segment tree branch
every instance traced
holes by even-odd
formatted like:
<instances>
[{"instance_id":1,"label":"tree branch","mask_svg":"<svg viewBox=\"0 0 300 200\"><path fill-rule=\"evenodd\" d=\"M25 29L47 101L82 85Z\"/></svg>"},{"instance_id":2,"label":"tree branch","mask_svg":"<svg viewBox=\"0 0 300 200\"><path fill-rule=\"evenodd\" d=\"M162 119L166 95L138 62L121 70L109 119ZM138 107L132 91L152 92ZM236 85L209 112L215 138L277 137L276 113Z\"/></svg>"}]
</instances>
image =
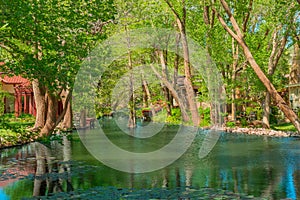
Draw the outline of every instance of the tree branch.
<instances>
[{"instance_id":1,"label":"tree branch","mask_svg":"<svg viewBox=\"0 0 300 200\"><path fill-rule=\"evenodd\" d=\"M226 0L220 0L221 3L231 22L235 31L237 35L240 39L244 39L242 38L244 37L240 29L239 28L237 23L235 19L232 14L228 5L225 1Z\"/></svg>"},{"instance_id":2,"label":"tree branch","mask_svg":"<svg viewBox=\"0 0 300 200\"><path fill-rule=\"evenodd\" d=\"M186 107L180 98L177 92L173 87L171 83L164 77L160 75L158 71L157 71L153 65L149 65L151 66L151 68L155 74L163 83L169 90L174 98L178 104L181 110L182 116L184 121L189 121L189 117L186 111Z\"/></svg>"},{"instance_id":3,"label":"tree branch","mask_svg":"<svg viewBox=\"0 0 300 200\"><path fill-rule=\"evenodd\" d=\"M240 41L240 39L237 34L234 33L228 26L225 21L222 17L216 10L215 8L212 8L217 15L218 18L220 22L223 27L234 39L238 41L239 39Z\"/></svg>"},{"instance_id":4,"label":"tree branch","mask_svg":"<svg viewBox=\"0 0 300 200\"><path fill-rule=\"evenodd\" d=\"M247 24L249 20L250 14L250 13L252 10L253 0L250 0L248 8L248 13L247 11L245 18L244 17L243 28L242 30L244 34L245 33L247 29Z\"/></svg>"},{"instance_id":5,"label":"tree branch","mask_svg":"<svg viewBox=\"0 0 300 200\"><path fill-rule=\"evenodd\" d=\"M182 25L183 23L178 12L177 12L173 6L170 2L169 0L164 0L168 5L169 7L172 11L175 16L176 16L177 20L179 20Z\"/></svg>"}]
</instances>

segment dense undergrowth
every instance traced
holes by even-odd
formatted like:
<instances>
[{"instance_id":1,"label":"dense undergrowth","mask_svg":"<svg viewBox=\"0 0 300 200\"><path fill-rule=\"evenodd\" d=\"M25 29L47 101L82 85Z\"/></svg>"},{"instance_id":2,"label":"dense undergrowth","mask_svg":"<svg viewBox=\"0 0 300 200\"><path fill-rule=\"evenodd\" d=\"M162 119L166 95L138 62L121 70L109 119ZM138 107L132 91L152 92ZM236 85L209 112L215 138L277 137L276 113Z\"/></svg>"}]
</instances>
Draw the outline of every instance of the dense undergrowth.
<instances>
[{"instance_id":1,"label":"dense undergrowth","mask_svg":"<svg viewBox=\"0 0 300 200\"><path fill-rule=\"evenodd\" d=\"M39 133L31 132L30 133L29 129L34 123L35 119L32 115L24 114L23 114L18 117L16 117L12 114L5 114L1 116L0 117L0 148L22 144L33 141L33 140L37 135Z\"/></svg>"}]
</instances>

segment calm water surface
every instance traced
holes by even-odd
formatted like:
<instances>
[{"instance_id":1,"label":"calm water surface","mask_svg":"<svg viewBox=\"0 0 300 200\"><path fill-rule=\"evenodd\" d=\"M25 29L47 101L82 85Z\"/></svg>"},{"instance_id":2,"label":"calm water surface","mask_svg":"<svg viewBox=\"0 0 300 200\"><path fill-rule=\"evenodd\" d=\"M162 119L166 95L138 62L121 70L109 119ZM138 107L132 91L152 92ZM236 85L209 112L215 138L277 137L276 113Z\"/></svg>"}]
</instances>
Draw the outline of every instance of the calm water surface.
<instances>
[{"instance_id":1,"label":"calm water surface","mask_svg":"<svg viewBox=\"0 0 300 200\"><path fill-rule=\"evenodd\" d=\"M188 188L195 190L206 188L211 193L223 191L234 194L245 194L250 198L281 199L286 198L295 199L300 198L300 140L296 138L273 138L232 134L222 134L217 144L207 157L203 159L198 159L198 152L204 136L208 132L199 132L194 142L188 151L179 159L168 167L154 172L139 174L131 174L122 172L109 168L93 158L82 144L75 132L71 141L66 138L63 139L64 146L55 141L50 144L33 143L19 147L1 150L0 157L0 200L29 198L33 196L48 196L57 199L61 193L61 199L75 198L83 199L84 195L98 195L98 199L111 199L118 198L110 195L114 195L119 191L129 190L134 187L136 191L146 191L157 190L158 195L156 199L160 197L162 191L177 191L176 188ZM161 133L147 139L136 139L121 132L112 120L105 120L103 128L110 140L119 146L130 151L145 152L160 148L170 141L176 133L178 126L165 126ZM145 195L143 199L148 199ZM198 199L194 197L189 199ZM90 199L90 196L85 198Z\"/></svg>"}]
</instances>

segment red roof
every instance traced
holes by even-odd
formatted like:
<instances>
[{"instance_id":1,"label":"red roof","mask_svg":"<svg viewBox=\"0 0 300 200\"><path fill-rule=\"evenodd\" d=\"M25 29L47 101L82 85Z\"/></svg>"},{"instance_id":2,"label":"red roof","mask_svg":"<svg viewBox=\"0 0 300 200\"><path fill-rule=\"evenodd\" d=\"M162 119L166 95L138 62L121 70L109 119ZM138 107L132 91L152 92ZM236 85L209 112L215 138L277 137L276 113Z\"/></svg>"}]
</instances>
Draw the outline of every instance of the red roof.
<instances>
[{"instance_id":1,"label":"red roof","mask_svg":"<svg viewBox=\"0 0 300 200\"><path fill-rule=\"evenodd\" d=\"M11 76L13 77L8 76L4 76L4 78L0 78L4 83L9 84L19 84L23 86L30 86L31 84L29 80L20 76Z\"/></svg>"}]
</instances>

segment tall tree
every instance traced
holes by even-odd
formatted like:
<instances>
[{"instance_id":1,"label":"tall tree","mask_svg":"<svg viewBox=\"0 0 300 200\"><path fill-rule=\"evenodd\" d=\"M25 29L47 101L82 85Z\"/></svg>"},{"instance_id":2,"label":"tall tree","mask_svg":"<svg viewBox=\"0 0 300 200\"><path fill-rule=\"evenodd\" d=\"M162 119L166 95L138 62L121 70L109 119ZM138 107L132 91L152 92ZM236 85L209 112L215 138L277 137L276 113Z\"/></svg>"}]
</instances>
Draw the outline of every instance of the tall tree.
<instances>
[{"instance_id":1,"label":"tall tree","mask_svg":"<svg viewBox=\"0 0 300 200\"><path fill-rule=\"evenodd\" d=\"M250 50L244 39L244 35L241 30L241 29L232 13L232 9L230 8L225 0L220 0L220 2L226 14L229 19L234 30L235 31L232 30L226 22L221 14L214 8L217 15L218 19L224 28L239 44L243 50L245 56L250 65L255 72L258 77L264 85L279 108L285 115L293 124L299 133L300 131L300 122L297 115L294 113L292 109L288 106L284 100L279 94L273 85L264 73L260 67L257 63Z\"/></svg>"},{"instance_id":2,"label":"tall tree","mask_svg":"<svg viewBox=\"0 0 300 200\"><path fill-rule=\"evenodd\" d=\"M195 101L195 96L192 84L192 78L190 62L189 50L186 33L186 21L187 13L186 9L185 0L182 0L181 15L180 14L174 7L169 0L165 0L165 1L168 5L172 11L176 20L177 25L180 33L183 52L184 64L184 69L185 79L184 83L187 95L187 98L189 109L191 113L192 119L194 126L198 126L200 122L200 119L197 107Z\"/></svg>"},{"instance_id":3,"label":"tall tree","mask_svg":"<svg viewBox=\"0 0 300 200\"><path fill-rule=\"evenodd\" d=\"M103 38L102 32L105 21L109 21L113 14L113 10L112 1L55 1L45 0L39 1L35 0L23 1L1 1L1 23L7 24L7 30L5 34L1 36L0 43L7 48L5 49L12 54L12 59L8 61L8 67L7 71L25 76L33 81L33 86L37 108L37 114L35 126L36 129L41 129L41 135L50 134L63 118L66 111L71 112L69 101L71 96L72 87L76 73L79 68L82 61L96 42L96 40ZM57 117L57 103L63 96L64 111L61 115ZM70 126L70 119L69 122L64 126Z\"/></svg>"}]
</instances>

